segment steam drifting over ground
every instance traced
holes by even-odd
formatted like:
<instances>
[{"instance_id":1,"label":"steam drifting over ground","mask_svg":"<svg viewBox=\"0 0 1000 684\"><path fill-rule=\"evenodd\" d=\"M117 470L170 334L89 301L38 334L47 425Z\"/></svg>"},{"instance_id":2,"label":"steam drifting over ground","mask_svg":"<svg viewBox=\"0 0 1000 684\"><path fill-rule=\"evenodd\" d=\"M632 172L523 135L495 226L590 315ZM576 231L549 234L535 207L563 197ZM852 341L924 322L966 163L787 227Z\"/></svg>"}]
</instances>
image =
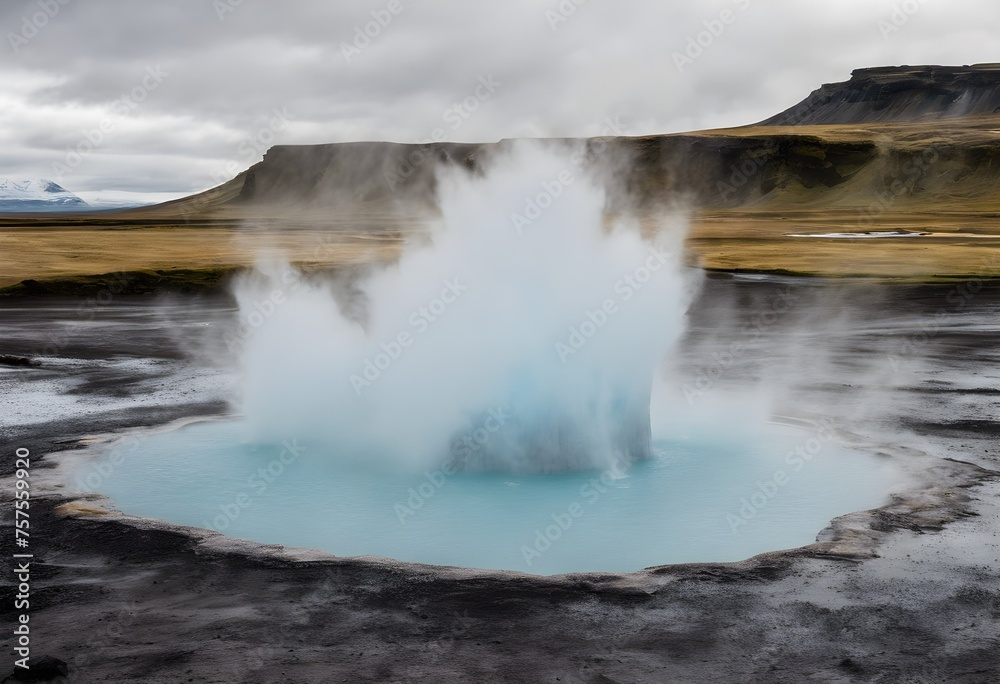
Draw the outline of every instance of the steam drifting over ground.
<instances>
[{"instance_id":1,"label":"steam drifting over ground","mask_svg":"<svg viewBox=\"0 0 1000 684\"><path fill-rule=\"evenodd\" d=\"M465 470L494 469L547 472L608 467L619 455L634 460L650 455L650 393L658 367L684 330L684 317L694 278L681 267L681 249L688 224L680 214L655 219L605 215L606 193L598 175L583 169L581 150L520 143L491 159L482 174L451 167L438 171L439 218L426 238L411 246L396 263L343 285L300 276L286 265L266 265L236 283L241 319L253 325L241 344L243 408L256 433L250 439L279 441L293 435L325 444L336 456L391 467L422 468L442 465Z\"/></svg>"}]
</instances>

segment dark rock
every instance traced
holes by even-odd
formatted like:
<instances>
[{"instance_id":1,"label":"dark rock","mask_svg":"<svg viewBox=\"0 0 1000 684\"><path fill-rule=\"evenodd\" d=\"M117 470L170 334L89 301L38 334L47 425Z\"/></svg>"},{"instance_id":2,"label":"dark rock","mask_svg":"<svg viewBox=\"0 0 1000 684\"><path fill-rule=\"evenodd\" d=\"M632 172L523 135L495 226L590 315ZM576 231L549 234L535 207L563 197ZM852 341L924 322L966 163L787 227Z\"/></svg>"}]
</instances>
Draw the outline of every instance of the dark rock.
<instances>
[{"instance_id":1,"label":"dark rock","mask_svg":"<svg viewBox=\"0 0 1000 684\"><path fill-rule=\"evenodd\" d=\"M31 660L29 669L17 667L2 680L3 683L12 682L31 682L50 681L60 677L68 676L69 668L67 663L55 657L46 655Z\"/></svg>"},{"instance_id":2,"label":"dark rock","mask_svg":"<svg viewBox=\"0 0 1000 684\"><path fill-rule=\"evenodd\" d=\"M27 294L43 294L47 293L48 288L37 280L31 279L27 279L20 282L21 286L26 290Z\"/></svg>"},{"instance_id":3,"label":"dark rock","mask_svg":"<svg viewBox=\"0 0 1000 684\"><path fill-rule=\"evenodd\" d=\"M846 124L878 122L909 122L992 114L1000 110L1000 64L981 64L961 67L939 66L913 66L868 68L854 70L849 81L823 85L805 100L785 111L760 123L766 125Z\"/></svg>"},{"instance_id":4,"label":"dark rock","mask_svg":"<svg viewBox=\"0 0 1000 684\"><path fill-rule=\"evenodd\" d=\"M11 355L0 355L0 365L23 367L36 367L42 365L40 361L26 357Z\"/></svg>"},{"instance_id":5,"label":"dark rock","mask_svg":"<svg viewBox=\"0 0 1000 684\"><path fill-rule=\"evenodd\" d=\"M850 658L844 658L839 662L839 667L856 674L859 674L863 672L863 668L857 663Z\"/></svg>"}]
</instances>

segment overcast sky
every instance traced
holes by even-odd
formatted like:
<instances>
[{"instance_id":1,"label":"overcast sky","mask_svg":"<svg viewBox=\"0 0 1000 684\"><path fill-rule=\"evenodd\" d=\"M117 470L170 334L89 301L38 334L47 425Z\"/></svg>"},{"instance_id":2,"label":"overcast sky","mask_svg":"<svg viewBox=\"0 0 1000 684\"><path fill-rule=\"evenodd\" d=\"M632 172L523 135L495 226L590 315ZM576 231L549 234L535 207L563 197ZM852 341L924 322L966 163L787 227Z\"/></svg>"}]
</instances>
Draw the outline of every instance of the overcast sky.
<instances>
[{"instance_id":1,"label":"overcast sky","mask_svg":"<svg viewBox=\"0 0 1000 684\"><path fill-rule=\"evenodd\" d=\"M878 65L1000 63L1000 10L994 0L709 0L685 2L658 0L411 0L181 0L153 2L122 0L0 0L0 177L47 177L88 198L128 192L148 199L180 196L211 187L258 161L270 144L379 140L417 142L437 138L462 141L494 141L504 137L664 133L744 124L761 120L801 100L821 84L849 79L851 69Z\"/></svg>"}]
</instances>

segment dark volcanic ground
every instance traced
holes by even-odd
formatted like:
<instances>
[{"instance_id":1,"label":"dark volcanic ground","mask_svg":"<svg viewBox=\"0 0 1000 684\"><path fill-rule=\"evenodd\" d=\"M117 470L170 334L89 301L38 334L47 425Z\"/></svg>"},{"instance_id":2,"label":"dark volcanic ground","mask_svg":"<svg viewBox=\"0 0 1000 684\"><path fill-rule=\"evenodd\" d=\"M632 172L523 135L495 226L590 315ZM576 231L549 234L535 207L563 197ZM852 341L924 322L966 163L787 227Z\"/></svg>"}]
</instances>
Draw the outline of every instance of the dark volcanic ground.
<instances>
[{"instance_id":1,"label":"dark volcanic ground","mask_svg":"<svg viewBox=\"0 0 1000 684\"><path fill-rule=\"evenodd\" d=\"M224 298L163 302L119 297L105 304L41 299L0 301L0 353L42 356L40 368L0 368L0 426L5 447L2 489L5 551L9 560L13 536L11 461L17 446L33 451L31 657L54 656L69 663L71 682L774 682L983 683L1000 681L1000 483L992 472L1000 469L999 287L975 281L935 287L833 284L817 280L709 279L691 310L692 326L671 376L678 392L711 406L741 392L756 393L780 415L834 422L846 441L881 452L911 470L913 490L879 510L839 518L812 547L762 556L739 564L669 566L632 574L549 577L457 570L283 550L119 515L77 515L62 505L77 498L56 485L53 452L74 447L84 436L223 411L233 392L232 370L212 361L224 349L218 332L232 324L233 306ZM11 573L4 573L2 605L13 605ZM4 630L4 653L11 654L10 630Z\"/></svg>"}]
</instances>

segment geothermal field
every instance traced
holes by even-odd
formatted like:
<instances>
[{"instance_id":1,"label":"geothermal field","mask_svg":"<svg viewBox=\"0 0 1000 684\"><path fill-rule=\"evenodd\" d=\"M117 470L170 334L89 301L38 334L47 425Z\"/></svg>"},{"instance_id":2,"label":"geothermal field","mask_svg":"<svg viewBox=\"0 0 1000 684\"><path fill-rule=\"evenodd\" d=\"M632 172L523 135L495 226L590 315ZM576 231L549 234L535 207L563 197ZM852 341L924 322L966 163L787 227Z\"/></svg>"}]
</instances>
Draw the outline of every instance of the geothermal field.
<instances>
[{"instance_id":1,"label":"geothermal field","mask_svg":"<svg viewBox=\"0 0 1000 684\"><path fill-rule=\"evenodd\" d=\"M737 0L720 8L646 9L664 24L692 25L661 58L705 111L694 132L680 133L690 111L635 95L636 131L609 120L588 129L560 107L536 113L511 90L544 91L562 82L536 54L532 77L478 75L468 96L443 111L441 136L410 129L434 88L398 79L401 47L437 36L438 10L392 2L351 12L299 1L286 12L219 1L200 19L174 5L103 13L63 2L3 10L15 58L0 133L13 141L0 184L0 478L6 559L3 681L146 682L757 682L988 683L1000 675L1000 64L858 67L810 93L790 71L747 90L712 60L727 56L728 69L766 52L737 31L775 13ZM620 14L576 1L534 11L456 8L470 26L469 62L479 64L496 34L558 48L562 60L582 59L570 31L619 36L632 64L659 43L634 16L618 35ZM107 82L46 60L71 44L73 66L149 52L153 63L111 109L127 113L70 144L30 126L86 126ZM865 18L887 62L920 53L923 12L948 28L949 13L919 3ZM178 57L203 49L208 34L236 65L250 39L282 75L237 87ZM587 109L599 80L605 93L645 92L634 79L590 69L566 95ZM338 60L339 99L298 82L324 44ZM236 157L204 181L211 142L239 129L245 115L264 127L240 141ZM124 28L114 46L85 46L69 38L112 18ZM960 60L968 38L945 27L938 54ZM852 13L824 7L831 36L858 24ZM802 74L842 73L836 68L808 58ZM140 28L150 21L175 30L169 40ZM290 104L259 108L268 87ZM346 40L311 34L324 21ZM768 22L773 41L795 33ZM532 15L543 37L519 22ZM219 71L243 79L244 65Z\"/></svg>"}]
</instances>

